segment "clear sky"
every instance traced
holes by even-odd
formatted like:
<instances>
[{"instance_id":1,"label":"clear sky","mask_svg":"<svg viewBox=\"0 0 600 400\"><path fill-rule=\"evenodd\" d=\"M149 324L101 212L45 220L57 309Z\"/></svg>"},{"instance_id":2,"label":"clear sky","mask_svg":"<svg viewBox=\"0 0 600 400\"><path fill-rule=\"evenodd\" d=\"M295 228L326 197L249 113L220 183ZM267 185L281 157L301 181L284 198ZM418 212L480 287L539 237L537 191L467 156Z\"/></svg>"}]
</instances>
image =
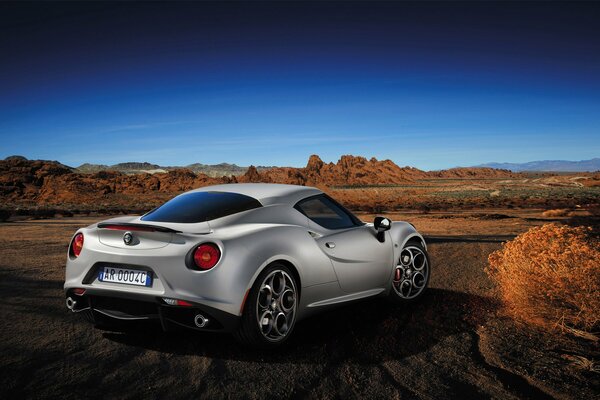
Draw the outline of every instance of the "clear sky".
<instances>
[{"instance_id":1,"label":"clear sky","mask_svg":"<svg viewBox=\"0 0 600 400\"><path fill-rule=\"evenodd\" d=\"M0 158L19 153L29 158L52 159L75 166L85 162L109 164L130 161L146 161L163 165L184 165L196 162L304 166L310 154L318 154L326 161L335 161L344 153L392 160L398 164L430 169L474 165L491 161L520 162L544 159L589 159L600 155L600 3L434 3L346 3L342 2L274 3L183 3L176 4L58 3L0 4Z\"/></svg>"}]
</instances>

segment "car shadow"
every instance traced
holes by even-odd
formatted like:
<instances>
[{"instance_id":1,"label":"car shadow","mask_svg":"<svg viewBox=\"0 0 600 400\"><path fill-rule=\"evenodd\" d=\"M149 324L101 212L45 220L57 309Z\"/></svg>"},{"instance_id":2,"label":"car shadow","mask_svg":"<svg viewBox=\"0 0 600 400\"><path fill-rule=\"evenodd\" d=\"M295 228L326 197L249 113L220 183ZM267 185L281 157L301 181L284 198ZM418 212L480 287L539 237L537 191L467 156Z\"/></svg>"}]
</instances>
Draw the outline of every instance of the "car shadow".
<instances>
[{"instance_id":1,"label":"car shadow","mask_svg":"<svg viewBox=\"0 0 600 400\"><path fill-rule=\"evenodd\" d=\"M55 295L62 292L63 281L52 279L40 279L24 273L18 274L14 271L0 269L0 297L3 299L2 304L4 311L17 314L22 314L37 315L46 318L62 318L65 314L66 309L64 299Z\"/></svg>"},{"instance_id":2,"label":"car shadow","mask_svg":"<svg viewBox=\"0 0 600 400\"><path fill-rule=\"evenodd\" d=\"M236 342L231 335L185 331L164 333L158 326L138 325L124 332L103 332L104 338L116 342L160 352L181 355L198 355L218 359L280 363L334 363L349 359L358 364L377 364L390 359L401 359L427 350L448 336L467 331L472 331L477 325L481 325L498 305L492 299L470 294L440 289L430 289L419 302L400 306L393 305L382 299L375 299L344 306L301 321L296 325L292 336L285 345L275 351L250 349Z\"/></svg>"}]
</instances>

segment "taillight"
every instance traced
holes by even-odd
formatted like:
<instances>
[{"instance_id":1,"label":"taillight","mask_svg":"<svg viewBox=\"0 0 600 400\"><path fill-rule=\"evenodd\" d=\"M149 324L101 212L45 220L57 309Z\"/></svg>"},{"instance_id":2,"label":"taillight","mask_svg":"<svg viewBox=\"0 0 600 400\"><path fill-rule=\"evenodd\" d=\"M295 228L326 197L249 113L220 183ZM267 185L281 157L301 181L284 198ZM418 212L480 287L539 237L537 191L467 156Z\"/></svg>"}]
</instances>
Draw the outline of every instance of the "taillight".
<instances>
[{"instance_id":1,"label":"taillight","mask_svg":"<svg viewBox=\"0 0 600 400\"><path fill-rule=\"evenodd\" d=\"M198 246L194 252L193 256L194 262L197 267L202 270L208 270L214 267L218 262L221 256L221 253L217 245L210 243L205 243Z\"/></svg>"},{"instance_id":2,"label":"taillight","mask_svg":"<svg viewBox=\"0 0 600 400\"><path fill-rule=\"evenodd\" d=\"M167 304L173 306L193 307L193 304L184 300L180 300L171 298L163 298L163 301Z\"/></svg>"},{"instance_id":3,"label":"taillight","mask_svg":"<svg viewBox=\"0 0 600 400\"><path fill-rule=\"evenodd\" d=\"M75 257L79 256L83 247L84 239L84 237L82 233L77 233L73 239L72 241L71 248L72 253Z\"/></svg>"}]
</instances>

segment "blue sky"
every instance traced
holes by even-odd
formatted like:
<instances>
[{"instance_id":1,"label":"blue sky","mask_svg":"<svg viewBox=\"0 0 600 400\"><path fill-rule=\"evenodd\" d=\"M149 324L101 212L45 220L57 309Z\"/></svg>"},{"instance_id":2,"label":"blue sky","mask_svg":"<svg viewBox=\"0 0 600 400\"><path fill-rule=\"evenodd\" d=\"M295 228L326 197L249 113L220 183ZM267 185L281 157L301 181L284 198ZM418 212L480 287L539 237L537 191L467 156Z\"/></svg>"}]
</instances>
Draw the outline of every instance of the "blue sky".
<instances>
[{"instance_id":1,"label":"blue sky","mask_svg":"<svg viewBox=\"0 0 600 400\"><path fill-rule=\"evenodd\" d=\"M0 50L4 60L0 65L0 158L19 153L29 158L54 159L73 166L86 162L110 164L128 161L146 161L163 165L184 165L196 162L304 166L310 154L318 154L326 161L335 161L344 153L392 160L398 164L430 169L472 165L493 161L520 162L543 159L586 159L600 156L600 29L597 25L600 9L596 4L530 3L378 3L224 3L216 4L13 4L0 6Z\"/></svg>"}]
</instances>

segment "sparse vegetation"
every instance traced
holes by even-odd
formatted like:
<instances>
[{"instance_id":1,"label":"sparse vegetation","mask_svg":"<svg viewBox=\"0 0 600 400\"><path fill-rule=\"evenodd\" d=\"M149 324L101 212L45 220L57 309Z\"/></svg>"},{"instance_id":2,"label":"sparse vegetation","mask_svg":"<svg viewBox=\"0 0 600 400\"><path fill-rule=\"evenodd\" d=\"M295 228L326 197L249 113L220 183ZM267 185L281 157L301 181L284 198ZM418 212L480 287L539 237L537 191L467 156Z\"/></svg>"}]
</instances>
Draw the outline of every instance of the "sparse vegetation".
<instances>
[{"instance_id":1,"label":"sparse vegetation","mask_svg":"<svg viewBox=\"0 0 600 400\"><path fill-rule=\"evenodd\" d=\"M600 321L600 241L590 235L591 228L561 226L554 224L547 224L540 227L535 227L504 244L502 248L489 256L489 267L485 270L497 284L508 310L514 317L527 322L548 328L559 327L562 332L568 332L595 340Z\"/></svg>"},{"instance_id":2,"label":"sparse vegetation","mask_svg":"<svg viewBox=\"0 0 600 400\"><path fill-rule=\"evenodd\" d=\"M550 210L546 210L541 214L545 217L563 217L568 215L570 210L566 209L552 209Z\"/></svg>"}]
</instances>

